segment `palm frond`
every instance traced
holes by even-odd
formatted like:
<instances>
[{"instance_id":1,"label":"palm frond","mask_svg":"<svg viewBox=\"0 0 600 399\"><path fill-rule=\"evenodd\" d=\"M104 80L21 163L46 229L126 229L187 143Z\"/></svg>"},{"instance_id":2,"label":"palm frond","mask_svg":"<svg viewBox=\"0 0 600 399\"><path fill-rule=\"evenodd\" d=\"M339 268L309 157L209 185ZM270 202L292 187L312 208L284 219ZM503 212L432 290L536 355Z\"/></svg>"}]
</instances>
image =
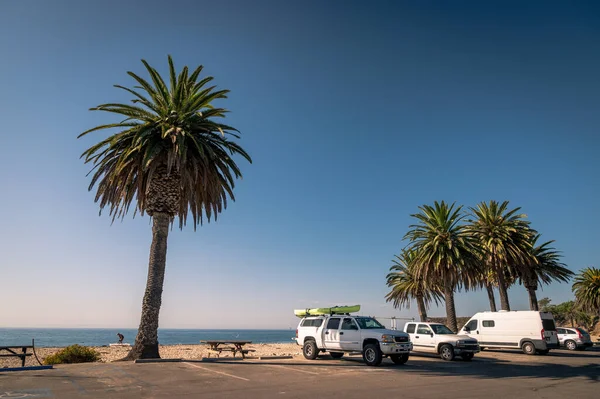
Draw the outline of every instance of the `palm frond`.
<instances>
[{"instance_id":1,"label":"palm frond","mask_svg":"<svg viewBox=\"0 0 600 399\"><path fill-rule=\"evenodd\" d=\"M213 106L213 101L225 98L229 90L216 90L216 86L204 88L213 77L200 78L202 66L195 68L192 73L185 66L178 74L169 55L169 88L159 73L144 60L142 62L148 75L148 80L130 71L128 75L137 83L132 89L121 85L114 86L133 95L133 105L113 103L106 103L90 109L94 111L102 111L126 117L121 122L105 124L84 131L79 137L104 129L119 129L119 131L91 146L82 155L86 163L92 164L90 190L96 188L96 198L101 210L108 209L112 218L123 218L135 203L134 214L148 212L150 186L154 180L173 173L177 175L180 201L175 213L178 217L180 227L184 227L191 213L194 227L217 216L227 205L228 199L234 200L233 191L236 179L243 176L234 158L238 155L250 162L252 158L241 146L229 138L240 139L237 129L219 122L228 113L227 109Z\"/></svg>"},{"instance_id":2,"label":"palm frond","mask_svg":"<svg viewBox=\"0 0 600 399\"><path fill-rule=\"evenodd\" d=\"M573 292L575 295L577 304L580 308L590 312L596 315L600 315L600 268L589 267L584 269L575 277L575 281L572 288Z\"/></svg>"}]
</instances>

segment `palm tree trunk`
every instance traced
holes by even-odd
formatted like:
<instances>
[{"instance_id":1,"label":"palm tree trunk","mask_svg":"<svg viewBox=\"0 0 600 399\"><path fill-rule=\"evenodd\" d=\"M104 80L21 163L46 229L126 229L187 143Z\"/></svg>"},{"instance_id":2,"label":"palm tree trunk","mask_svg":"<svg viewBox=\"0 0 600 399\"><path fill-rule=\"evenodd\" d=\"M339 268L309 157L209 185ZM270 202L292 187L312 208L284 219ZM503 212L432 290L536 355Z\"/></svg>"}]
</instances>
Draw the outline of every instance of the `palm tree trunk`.
<instances>
[{"instance_id":1,"label":"palm tree trunk","mask_svg":"<svg viewBox=\"0 0 600 399\"><path fill-rule=\"evenodd\" d=\"M427 322L427 311L424 300L422 296L417 296L416 300L420 317L420 321L425 322Z\"/></svg>"},{"instance_id":2,"label":"palm tree trunk","mask_svg":"<svg viewBox=\"0 0 600 399\"><path fill-rule=\"evenodd\" d=\"M444 288L444 293L446 308L447 323L447 327L455 333L458 331L454 299L454 287L448 283L445 283Z\"/></svg>"},{"instance_id":3,"label":"palm tree trunk","mask_svg":"<svg viewBox=\"0 0 600 399\"><path fill-rule=\"evenodd\" d=\"M535 288L530 286L527 286L526 288L528 292L529 296L530 308L530 310L535 311L539 311L537 297Z\"/></svg>"},{"instance_id":4,"label":"palm tree trunk","mask_svg":"<svg viewBox=\"0 0 600 399\"><path fill-rule=\"evenodd\" d=\"M166 213L153 213L153 236L150 250L149 265L146 289L143 299L141 319L137 335L134 346L124 360L130 360L150 358L160 358L158 347L158 334L159 316L165 271L167 248L167 241L171 217Z\"/></svg>"},{"instance_id":5,"label":"palm tree trunk","mask_svg":"<svg viewBox=\"0 0 600 399\"><path fill-rule=\"evenodd\" d=\"M492 284L486 283L486 289L487 291L490 304L490 309L492 312L496 312L497 311L494 293Z\"/></svg>"},{"instance_id":6,"label":"palm tree trunk","mask_svg":"<svg viewBox=\"0 0 600 399\"><path fill-rule=\"evenodd\" d=\"M510 311L510 307L507 290L505 276L504 278L504 274L502 270L498 270L497 274L498 282L499 293L501 305L501 309L503 310Z\"/></svg>"}]
</instances>

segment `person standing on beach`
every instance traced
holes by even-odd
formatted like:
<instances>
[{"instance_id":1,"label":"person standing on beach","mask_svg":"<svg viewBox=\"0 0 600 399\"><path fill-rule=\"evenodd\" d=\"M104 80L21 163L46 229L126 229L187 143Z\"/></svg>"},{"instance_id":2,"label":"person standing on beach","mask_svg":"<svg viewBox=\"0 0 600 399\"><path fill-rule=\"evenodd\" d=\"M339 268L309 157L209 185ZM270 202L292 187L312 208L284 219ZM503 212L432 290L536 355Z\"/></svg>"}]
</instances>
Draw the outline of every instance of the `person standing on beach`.
<instances>
[{"instance_id":1,"label":"person standing on beach","mask_svg":"<svg viewBox=\"0 0 600 399\"><path fill-rule=\"evenodd\" d=\"M117 335L119 338L119 339L118 343L121 344L123 343L124 335L120 334L122 333L117 333Z\"/></svg>"}]
</instances>

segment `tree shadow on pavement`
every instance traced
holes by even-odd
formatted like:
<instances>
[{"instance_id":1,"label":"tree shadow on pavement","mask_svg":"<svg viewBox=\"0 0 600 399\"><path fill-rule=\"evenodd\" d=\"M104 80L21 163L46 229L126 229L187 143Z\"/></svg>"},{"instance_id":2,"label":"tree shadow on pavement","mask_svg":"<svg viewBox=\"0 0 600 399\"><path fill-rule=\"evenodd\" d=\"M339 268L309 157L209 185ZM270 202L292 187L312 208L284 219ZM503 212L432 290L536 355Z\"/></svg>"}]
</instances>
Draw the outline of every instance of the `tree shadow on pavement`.
<instances>
[{"instance_id":1,"label":"tree shadow on pavement","mask_svg":"<svg viewBox=\"0 0 600 399\"><path fill-rule=\"evenodd\" d=\"M579 365L575 366L571 365L551 363L543 363L527 364L508 362L495 362L484 367L478 362L472 362L459 368L455 367L432 366L416 367L411 367L407 362L405 372L414 373L421 373L425 372L429 375L442 376L469 376L477 378L546 378L554 380L560 380L578 377L583 377L593 381L599 381L600 363L592 363L585 365Z\"/></svg>"},{"instance_id":2,"label":"tree shadow on pavement","mask_svg":"<svg viewBox=\"0 0 600 399\"><path fill-rule=\"evenodd\" d=\"M545 357L566 358L594 358L600 360L599 354L600 350L596 350L595 348L591 348L584 351L577 351L555 350L550 351L547 355L533 355L536 357L540 357L547 358ZM490 353L499 354L513 354L516 356L528 357L531 355L526 355L519 350L494 350L486 349L482 354Z\"/></svg>"},{"instance_id":3,"label":"tree shadow on pavement","mask_svg":"<svg viewBox=\"0 0 600 399\"><path fill-rule=\"evenodd\" d=\"M598 381L600 372L600 362L583 365L572 365L542 362L527 364L520 363L513 361L490 358L475 359L470 362L459 360L449 362L441 360L421 360L417 357L412 357L405 365L395 365L387 360L377 367L401 373L418 374L430 376L445 376L468 377L488 379L503 378L545 378L555 380L562 380L577 377L583 377L593 381ZM313 361L293 360L287 361L231 362L221 361L217 363L235 364L241 366L254 366L269 365L290 366L309 370L313 368L343 369L359 367L372 368L364 364L361 357L351 357L335 360L328 357L323 357Z\"/></svg>"}]
</instances>

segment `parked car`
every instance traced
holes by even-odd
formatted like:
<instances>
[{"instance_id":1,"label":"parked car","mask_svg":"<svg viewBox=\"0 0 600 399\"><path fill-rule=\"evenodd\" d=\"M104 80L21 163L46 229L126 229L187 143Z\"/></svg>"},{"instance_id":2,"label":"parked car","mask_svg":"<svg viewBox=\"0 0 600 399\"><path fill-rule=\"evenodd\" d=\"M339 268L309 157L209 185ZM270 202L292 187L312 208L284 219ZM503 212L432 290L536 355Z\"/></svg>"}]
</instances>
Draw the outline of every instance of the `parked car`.
<instances>
[{"instance_id":1,"label":"parked car","mask_svg":"<svg viewBox=\"0 0 600 399\"><path fill-rule=\"evenodd\" d=\"M306 359L312 360L316 359L320 352L328 352L334 358L340 358L346 353L362 353L365 363L370 366L376 366L380 364L383 357L388 357L396 364L403 364L407 362L412 346L408 334L401 331L389 330L375 319L369 316L333 315L303 316L296 331L296 342L303 347L303 354Z\"/></svg>"},{"instance_id":2,"label":"parked car","mask_svg":"<svg viewBox=\"0 0 600 399\"><path fill-rule=\"evenodd\" d=\"M586 331L584 329L571 327L558 327L557 330L560 346L562 346L569 350L585 349L585 348L594 346L590 334Z\"/></svg>"},{"instance_id":3,"label":"parked car","mask_svg":"<svg viewBox=\"0 0 600 399\"><path fill-rule=\"evenodd\" d=\"M558 338L553 316L550 312L528 311L507 311L491 312L487 311L475 314L465 325L460 332L478 340L480 348L519 348L526 354L531 355L538 354L545 355L553 348L559 348Z\"/></svg>"},{"instance_id":4,"label":"parked car","mask_svg":"<svg viewBox=\"0 0 600 399\"><path fill-rule=\"evenodd\" d=\"M463 360L470 361L479 350L478 340L465 335L456 335L445 325L439 323L409 322L404 325L404 332L408 333L413 344L413 351L418 351L439 354L442 359L449 361L453 360L456 355L461 356Z\"/></svg>"}]
</instances>

